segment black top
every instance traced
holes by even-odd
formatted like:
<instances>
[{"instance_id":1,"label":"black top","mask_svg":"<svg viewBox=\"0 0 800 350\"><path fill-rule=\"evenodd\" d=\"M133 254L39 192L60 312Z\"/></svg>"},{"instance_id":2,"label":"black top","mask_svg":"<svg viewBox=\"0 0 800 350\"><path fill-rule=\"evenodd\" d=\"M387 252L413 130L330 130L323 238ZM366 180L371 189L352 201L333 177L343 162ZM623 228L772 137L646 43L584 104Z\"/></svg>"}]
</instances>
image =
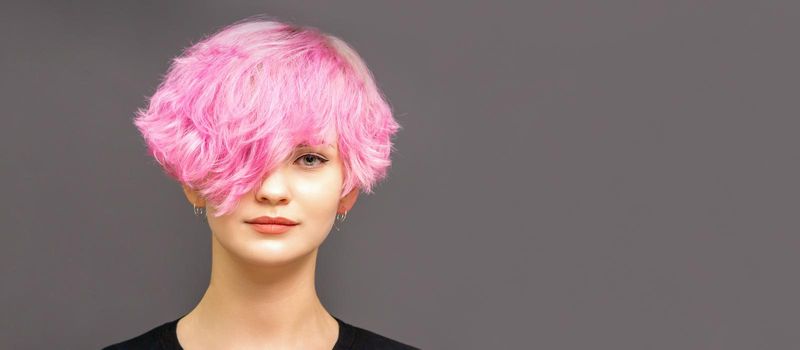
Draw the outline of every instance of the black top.
<instances>
[{"instance_id":1,"label":"black top","mask_svg":"<svg viewBox=\"0 0 800 350\"><path fill-rule=\"evenodd\" d=\"M339 334L336 342L332 350L421 350L419 349L364 329L352 325L344 322L337 317L333 316L339 324ZM135 337L122 342L110 345L101 350L131 350L135 349L162 350L183 350L178 340L176 331L177 323L183 317L165 323Z\"/></svg>"}]
</instances>

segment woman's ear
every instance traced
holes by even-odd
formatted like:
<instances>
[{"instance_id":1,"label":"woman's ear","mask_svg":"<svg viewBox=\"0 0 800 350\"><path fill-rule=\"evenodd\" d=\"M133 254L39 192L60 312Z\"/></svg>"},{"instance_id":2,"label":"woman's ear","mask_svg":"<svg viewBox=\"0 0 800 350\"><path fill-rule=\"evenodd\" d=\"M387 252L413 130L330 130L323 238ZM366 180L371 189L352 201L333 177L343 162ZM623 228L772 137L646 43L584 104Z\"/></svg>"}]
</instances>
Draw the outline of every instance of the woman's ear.
<instances>
[{"instance_id":1,"label":"woman's ear","mask_svg":"<svg viewBox=\"0 0 800 350\"><path fill-rule=\"evenodd\" d=\"M354 205L357 199L359 192L358 188L355 188L346 195L340 199L339 208L336 213L343 214L351 209Z\"/></svg>"},{"instance_id":2,"label":"woman's ear","mask_svg":"<svg viewBox=\"0 0 800 350\"><path fill-rule=\"evenodd\" d=\"M184 184L181 184L185 195L186 195L187 199L193 206L198 207L205 207L206 205L205 201L200 194L195 191Z\"/></svg>"}]
</instances>

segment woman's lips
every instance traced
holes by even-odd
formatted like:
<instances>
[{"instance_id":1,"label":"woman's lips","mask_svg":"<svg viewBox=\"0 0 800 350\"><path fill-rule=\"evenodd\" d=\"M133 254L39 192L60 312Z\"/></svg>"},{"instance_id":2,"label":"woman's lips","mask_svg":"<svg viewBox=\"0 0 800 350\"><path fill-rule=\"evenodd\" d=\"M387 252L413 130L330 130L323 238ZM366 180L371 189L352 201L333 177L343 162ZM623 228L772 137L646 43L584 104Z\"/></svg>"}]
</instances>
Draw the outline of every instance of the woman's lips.
<instances>
[{"instance_id":1,"label":"woman's lips","mask_svg":"<svg viewBox=\"0 0 800 350\"><path fill-rule=\"evenodd\" d=\"M255 231L266 234L280 234L284 233L288 231L296 225L268 224L248 223Z\"/></svg>"},{"instance_id":2,"label":"woman's lips","mask_svg":"<svg viewBox=\"0 0 800 350\"><path fill-rule=\"evenodd\" d=\"M287 232L294 226L298 225L298 223L292 220L282 217L261 216L256 218L245 221L252 226L255 231L266 234L281 234Z\"/></svg>"},{"instance_id":3,"label":"woman's lips","mask_svg":"<svg viewBox=\"0 0 800 350\"><path fill-rule=\"evenodd\" d=\"M265 224L295 225L299 223L292 220L282 217L261 216L256 218L245 221L248 223Z\"/></svg>"}]
</instances>

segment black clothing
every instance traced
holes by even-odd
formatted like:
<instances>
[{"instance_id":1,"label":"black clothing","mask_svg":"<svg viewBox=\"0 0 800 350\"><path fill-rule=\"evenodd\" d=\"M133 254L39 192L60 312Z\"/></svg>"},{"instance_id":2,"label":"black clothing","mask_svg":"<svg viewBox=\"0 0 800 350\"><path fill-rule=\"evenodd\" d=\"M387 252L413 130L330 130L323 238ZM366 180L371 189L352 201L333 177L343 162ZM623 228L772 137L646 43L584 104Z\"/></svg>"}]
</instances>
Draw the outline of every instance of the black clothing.
<instances>
[{"instance_id":1,"label":"black clothing","mask_svg":"<svg viewBox=\"0 0 800 350\"><path fill-rule=\"evenodd\" d=\"M337 317L333 316L337 321L339 325L339 333L338 338L332 350L419 350L419 349L353 325L344 322ZM141 349L154 350L183 350L178 340L176 331L177 323L183 317L165 323L150 330L140 335L122 342L110 345L101 350L137 350Z\"/></svg>"}]
</instances>

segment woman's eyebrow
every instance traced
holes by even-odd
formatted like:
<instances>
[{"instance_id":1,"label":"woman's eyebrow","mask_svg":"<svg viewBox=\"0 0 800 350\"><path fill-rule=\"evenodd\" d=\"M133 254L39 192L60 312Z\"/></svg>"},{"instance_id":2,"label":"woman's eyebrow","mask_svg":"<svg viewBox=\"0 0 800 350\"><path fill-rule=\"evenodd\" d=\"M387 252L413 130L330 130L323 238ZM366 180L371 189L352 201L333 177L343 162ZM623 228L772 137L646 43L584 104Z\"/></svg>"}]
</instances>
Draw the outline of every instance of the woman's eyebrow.
<instances>
[{"instance_id":1,"label":"woman's eyebrow","mask_svg":"<svg viewBox=\"0 0 800 350\"><path fill-rule=\"evenodd\" d=\"M318 146L312 146L307 143L303 142L305 143L301 143L295 147L298 148L309 148L322 146L335 149L336 148L335 145L331 144L322 144Z\"/></svg>"}]
</instances>

